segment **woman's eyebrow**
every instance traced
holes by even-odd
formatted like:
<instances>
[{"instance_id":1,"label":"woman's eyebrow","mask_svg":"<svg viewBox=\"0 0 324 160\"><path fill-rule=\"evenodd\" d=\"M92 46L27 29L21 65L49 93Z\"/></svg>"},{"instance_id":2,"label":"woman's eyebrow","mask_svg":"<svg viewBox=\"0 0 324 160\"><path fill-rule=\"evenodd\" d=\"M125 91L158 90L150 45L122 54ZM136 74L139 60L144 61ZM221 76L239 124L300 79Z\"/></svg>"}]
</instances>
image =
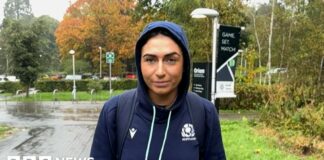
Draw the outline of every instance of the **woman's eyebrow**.
<instances>
[{"instance_id":1,"label":"woman's eyebrow","mask_svg":"<svg viewBox=\"0 0 324 160\"><path fill-rule=\"evenodd\" d=\"M164 56L167 57L169 57L174 55L179 56L181 56L181 54L177 52L170 52L172 53L168 53Z\"/></svg>"},{"instance_id":2,"label":"woman's eyebrow","mask_svg":"<svg viewBox=\"0 0 324 160\"><path fill-rule=\"evenodd\" d=\"M181 54L182 53L175 52L171 52L166 54L162 57L166 57L179 56L180 58ZM156 54L148 53L144 53L142 57L157 57L157 55Z\"/></svg>"},{"instance_id":3,"label":"woman's eyebrow","mask_svg":"<svg viewBox=\"0 0 324 160\"><path fill-rule=\"evenodd\" d=\"M154 54L149 53L145 53L145 55L144 53L142 57L156 57L156 55Z\"/></svg>"}]
</instances>

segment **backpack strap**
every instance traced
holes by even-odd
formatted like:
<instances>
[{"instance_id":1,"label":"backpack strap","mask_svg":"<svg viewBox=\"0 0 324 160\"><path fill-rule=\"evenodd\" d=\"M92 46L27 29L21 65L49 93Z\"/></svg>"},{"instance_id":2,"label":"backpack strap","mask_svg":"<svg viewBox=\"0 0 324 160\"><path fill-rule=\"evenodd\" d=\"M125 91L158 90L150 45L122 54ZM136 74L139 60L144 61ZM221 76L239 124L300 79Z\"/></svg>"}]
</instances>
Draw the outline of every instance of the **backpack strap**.
<instances>
[{"instance_id":1,"label":"backpack strap","mask_svg":"<svg viewBox=\"0 0 324 160\"><path fill-rule=\"evenodd\" d=\"M189 109L189 113L191 117L195 132L199 145L199 154L200 160L202 160L204 157L205 148L204 144L205 126L205 110L203 104L200 99L202 98L197 95L197 94L192 92L188 92L187 95L187 101Z\"/></svg>"},{"instance_id":2,"label":"backpack strap","mask_svg":"<svg viewBox=\"0 0 324 160\"><path fill-rule=\"evenodd\" d=\"M121 159L121 154L125 139L126 139L128 129L131 123L134 111L136 99L137 97L136 89L132 89L120 95L118 101L117 112L116 116L117 136L117 156L116 154L117 160Z\"/></svg>"}]
</instances>

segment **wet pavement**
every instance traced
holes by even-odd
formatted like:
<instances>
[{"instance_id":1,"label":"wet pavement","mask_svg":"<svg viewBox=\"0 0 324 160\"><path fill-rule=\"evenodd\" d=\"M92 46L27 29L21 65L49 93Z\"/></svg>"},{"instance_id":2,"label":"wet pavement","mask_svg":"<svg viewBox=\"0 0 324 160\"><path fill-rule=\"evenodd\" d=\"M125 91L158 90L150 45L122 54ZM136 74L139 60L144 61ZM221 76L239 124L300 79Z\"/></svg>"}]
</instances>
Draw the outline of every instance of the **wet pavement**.
<instances>
[{"instance_id":1,"label":"wet pavement","mask_svg":"<svg viewBox=\"0 0 324 160\"><path fill-rule=\"evenodd\" d=\"M94 131L100 110L102 106L103 102L98 103L82 102L78 103L66 102L55 103L51 102L33 103L28 103L6 102L0 102L0 123L18 128L12 135L4 139L0 140L0 160L5 160L9 156L50 156L54 158L72 157L79 158L84 158L89 156L90 149Z\"/></svg>"},{"instance_id":2,"label":"wet pavement","mask_svg":"<svg viewBox=\"0 0 324 160\"><path fill-rule=\"evenodd\" d=\"M0 124L5 124L17 128L12 135L4 139L0 140L0 160L6 160L8 156L51 156L52 159L57 158L69 157L82 158L88 157L89 155L91 144L99 113L104 102L90 103L92 102L81 102L77 103L67 102L49 102L27 103L8 102L0 101ZM232 113L220 112L220 120L242 120L243 116L249 119L257 117L257 113L246 113L242 114L238 113Z\"/></svg>"}]
</instances>

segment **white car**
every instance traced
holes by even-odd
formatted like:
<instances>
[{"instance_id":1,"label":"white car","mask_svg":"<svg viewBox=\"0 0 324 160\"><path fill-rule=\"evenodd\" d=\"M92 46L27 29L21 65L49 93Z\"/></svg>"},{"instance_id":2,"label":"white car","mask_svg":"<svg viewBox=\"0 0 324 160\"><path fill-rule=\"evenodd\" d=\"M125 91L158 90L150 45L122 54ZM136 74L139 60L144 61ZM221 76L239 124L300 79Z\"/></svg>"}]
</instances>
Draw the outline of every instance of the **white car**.
<instances>
[{"instance_id":1,"label":"white car","mask_svg":"<svg viewBox=\"0 0 324 160\"><path fill-rule=\"evenodd\" d=\"M15 77L17 76L12 76L0 75L0 82L8 82L6 81L16 82L20 80Z\"/></svg>"},{"instance_id":2,"label":"white car","mask_svg":"<svg viewBox=\"0 0 324 160\"><path fill-rule=\"evenodd\" d=\"M265 73L268 75L269 74L285 73L287 72L287 68L274 68L272 69L271 69Z\"/></svg>"},{"instance_id":3,"label":"white car","mask_svg":"<svg viewBox=\"0 0 324 160\"><path fill-rule=\"evenodd\" d=\"M74 75L67 75L65 78L65 80L74 80ZM82 79L82 75L75 75L75 80L81 80Z\"/></svg>"}]
</instances>

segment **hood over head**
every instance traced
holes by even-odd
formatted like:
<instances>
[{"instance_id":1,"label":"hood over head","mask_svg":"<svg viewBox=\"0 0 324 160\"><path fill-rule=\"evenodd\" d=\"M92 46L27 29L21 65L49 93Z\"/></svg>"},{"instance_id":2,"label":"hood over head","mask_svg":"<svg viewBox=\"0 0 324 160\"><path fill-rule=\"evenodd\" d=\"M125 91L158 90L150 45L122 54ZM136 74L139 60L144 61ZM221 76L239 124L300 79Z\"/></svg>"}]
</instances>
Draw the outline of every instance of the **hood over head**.
<instances>
[{"instance_id":1,"label":"hood over head","mask_svg":"<svg viewBox=\"0 0 324 160\"><path fill-rule=\"evenodd\" d=\"M184 31L183 30L180 26L174 23L166 21L157 21L149 24L145 27L138 40L136 44L135 53L135 57L137 70L138 82L138 91L141 92L147 97L148 93L148 88L144 81L141 70L141 52L142 48L147 42L151 37L148 37L149 33L153 32L154 31L160 30L168 32L171 36L171 37L180 47L182 51L183 57L184 59L182 80L180 82L178 88L180 88L178 91L178 96L176 102L180 100L184 96L187 94L188 89L190 81L190 59L188 41Z\"/></svg>"}]
</instances>

